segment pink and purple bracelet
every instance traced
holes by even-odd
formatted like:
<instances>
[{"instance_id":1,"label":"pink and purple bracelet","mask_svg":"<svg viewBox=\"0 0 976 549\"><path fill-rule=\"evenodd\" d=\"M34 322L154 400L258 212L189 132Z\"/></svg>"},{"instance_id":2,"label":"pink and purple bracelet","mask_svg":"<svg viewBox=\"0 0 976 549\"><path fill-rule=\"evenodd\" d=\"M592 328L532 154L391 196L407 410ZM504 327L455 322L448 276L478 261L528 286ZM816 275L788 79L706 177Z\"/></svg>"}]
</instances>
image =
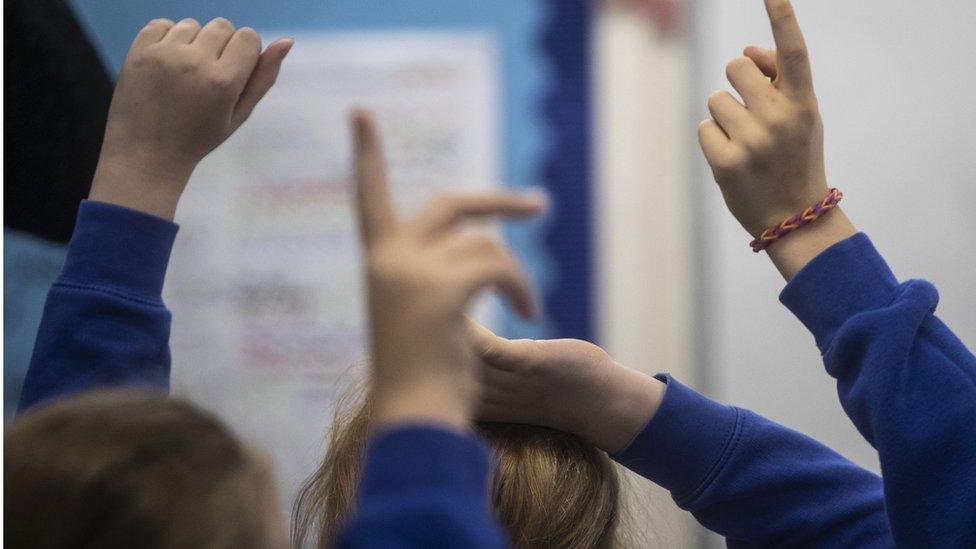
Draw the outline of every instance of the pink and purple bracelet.
<instances>
[{"instance_id":1,"label":"pink and purple bracelet","mask_svg":"<svg viewBox=\"0 0 976 549\"><path fill-rule=\"evenodd\" d=\"M779 239L796 230L815 221L837 206L844 196L842 192L835 188L831 188L826 198L819 202L809 207L804 211L785 220L777 226L767 229L757 238L749 244L755 253L763 251Z\"/></svg>"}]
</instances>

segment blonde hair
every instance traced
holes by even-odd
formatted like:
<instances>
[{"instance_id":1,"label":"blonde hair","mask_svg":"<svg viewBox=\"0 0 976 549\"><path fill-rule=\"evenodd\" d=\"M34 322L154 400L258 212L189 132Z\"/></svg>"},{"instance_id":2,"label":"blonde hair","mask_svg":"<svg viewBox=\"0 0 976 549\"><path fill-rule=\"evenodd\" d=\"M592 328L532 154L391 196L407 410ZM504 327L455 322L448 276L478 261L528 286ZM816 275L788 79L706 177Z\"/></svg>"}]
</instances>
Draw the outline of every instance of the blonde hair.
<instances>
[{"instance_id":1,"label":"blonde hair","mask_svg":"<svg viewBox=\"0 0 976 549\"><path fill-rule=\"evenodd\" d=\"M478 430L493 450L496 467L491 476L491 501L496 517L506 530L514 547L527 549L556 547L585 549L613 547L617 542L617 526L620 519L620 483L616 469L607 454L571 435L547 428L522 425L485 423L478 425ZM330 547L344 522L352 513L362 460L370 430L371 402L360 389L347 394L336 408L329 446L324 460L302 488L295 503L292 536L293 547L301 547L310 544L320 548Z\"/></svg>"}]
</instances>

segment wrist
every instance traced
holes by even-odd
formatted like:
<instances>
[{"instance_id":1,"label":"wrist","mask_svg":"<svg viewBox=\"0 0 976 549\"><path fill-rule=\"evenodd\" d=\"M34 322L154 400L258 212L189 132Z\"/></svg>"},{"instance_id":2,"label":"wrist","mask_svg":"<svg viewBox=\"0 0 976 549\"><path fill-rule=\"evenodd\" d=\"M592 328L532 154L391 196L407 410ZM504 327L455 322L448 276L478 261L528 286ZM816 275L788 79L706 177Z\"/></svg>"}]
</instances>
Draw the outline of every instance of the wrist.
<instances>
[{"instance_id":1,"label":"wrist","mask_svg":"<svg viewBox=\"0 0 976 549\"><path fill-rule=\"evenodd\" d=\"M604 392L596 401L592 417L578 434L581 438L610 454L618 453L639 434L657 412L666 390L666 384L650 376L615 363L607 378Z\"/></svg>"},{"instance_id":2,"label":"wrist","mask_svg":"<svg viewBox=\"0 0 976 549\"><path fill-rule=\"evenodd\" d=\"M451 384L436 380L413 382L399 380L395 385L377 384L374 388L374 423L376 427L400 424L421 423L431 423L442 424L460 430L468 430L472 421L474 400L467 390Z\"/></svg>"},{"instance_id":3,"label":"wrist","mask_svg":"<svg viewBox=\"0 0 976 549\"><path fill-rule=\"evenodd\" d=\"M180 198L196 165L189 162L163 162L136 156L119 155L104 151L97 166L89 196L90 200L109 203L125 207L172 221Z\"/></svg>"},{"instance_id":4,"label":"wrist","mask_svg":"<svg viewBox=\"0 0 976 549\"><path fill-rule=\"evenodd\" d=\"M835 244L856 234L856 229L850 220L838 206L827 213L815 222L785 236L765 250L786 281L790 281L809 263L821 253Z\"/></svg>"}]
</instances>

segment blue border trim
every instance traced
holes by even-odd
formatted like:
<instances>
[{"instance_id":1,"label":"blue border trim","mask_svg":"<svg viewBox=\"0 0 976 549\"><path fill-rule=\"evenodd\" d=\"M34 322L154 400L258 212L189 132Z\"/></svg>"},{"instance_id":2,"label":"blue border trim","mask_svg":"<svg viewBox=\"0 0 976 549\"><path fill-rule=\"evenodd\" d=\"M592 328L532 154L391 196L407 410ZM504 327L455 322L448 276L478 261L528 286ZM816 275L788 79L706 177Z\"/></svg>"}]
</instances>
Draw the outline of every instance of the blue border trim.
<instances>
[{"instance_id":1,"label":"blue border trim","mask_svg":"<svg viewBox=\"0 0 976 549\"><path fill-rule=\"evenodd\" d=\"M592 215L590 185L591 171L590 136L590 95L591 2L584 0L545 0L549 6L550 16L542 33L542 47L552 61L553 73L543 104L543 109L550 126L552 144L543 163L542 179L552 201L552 218L543 240L558 268L558 273L545 297L545 306L557 336L593 340L593 312Z\"/></svg>"}]
</instances>

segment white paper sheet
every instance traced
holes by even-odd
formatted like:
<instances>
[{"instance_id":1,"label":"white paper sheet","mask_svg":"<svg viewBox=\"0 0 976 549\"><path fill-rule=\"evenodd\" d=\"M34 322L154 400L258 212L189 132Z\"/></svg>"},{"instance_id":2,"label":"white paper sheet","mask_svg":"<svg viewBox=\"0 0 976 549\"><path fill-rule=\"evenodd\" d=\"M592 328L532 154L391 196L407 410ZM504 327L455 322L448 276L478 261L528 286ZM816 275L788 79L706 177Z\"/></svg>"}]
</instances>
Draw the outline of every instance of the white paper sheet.
<instances>
[{"instance_id":1,"label":"white paper sheet","mask_svg":"<svg viewBox=\"0 0 976 549\"><path fill-rule=\"evenodd\" d=\"M228 421L239 433L274 454L283 502L288 510L297 488L321 459L337 384L351 366L365 361L358 248L351 208L348 108L366 106L376 111L385 140L393 191L402 213L412 212L438 189L488 187L497 182L496 75L493 40L485 32L469 31L298 35L277 83L246 124L198 168L177 214L181 227L164 294L173 315L173 392L196 400Z\"/></svg>"}]
</instances>

